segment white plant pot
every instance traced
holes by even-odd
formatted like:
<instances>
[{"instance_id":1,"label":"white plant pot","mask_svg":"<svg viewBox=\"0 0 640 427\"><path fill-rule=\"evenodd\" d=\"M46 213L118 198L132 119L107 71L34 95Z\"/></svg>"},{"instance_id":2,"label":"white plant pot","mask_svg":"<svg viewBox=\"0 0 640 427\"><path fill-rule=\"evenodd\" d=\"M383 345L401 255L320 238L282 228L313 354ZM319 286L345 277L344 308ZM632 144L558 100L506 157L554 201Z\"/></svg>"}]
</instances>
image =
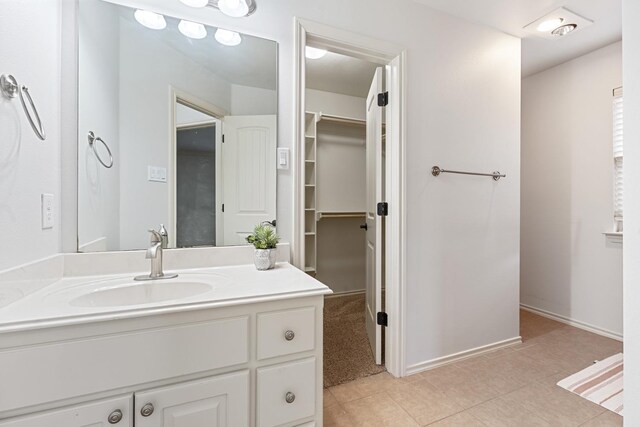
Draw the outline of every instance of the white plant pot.
<instances>
[{"instance_id":1,"label":"white plant pot","mask_svg":"<svg viewBox=\"0 0 640 427\"><path fill-rule=\"evenodd\" d=\"M257 270L267 270L271 269L275 267L276 259L276 249L256 249L254 255L254 263Z\"/></svg>"}]
</instances>

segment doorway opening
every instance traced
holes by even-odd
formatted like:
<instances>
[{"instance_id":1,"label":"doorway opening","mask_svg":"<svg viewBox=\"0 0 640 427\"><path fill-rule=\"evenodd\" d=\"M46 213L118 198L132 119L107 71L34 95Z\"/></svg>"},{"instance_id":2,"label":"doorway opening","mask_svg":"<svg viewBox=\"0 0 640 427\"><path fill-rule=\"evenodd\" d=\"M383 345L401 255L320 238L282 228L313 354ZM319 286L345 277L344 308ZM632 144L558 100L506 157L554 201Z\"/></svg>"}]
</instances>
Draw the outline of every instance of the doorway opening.
<instances>
[{"instance_id":1,"label":"doorway opening","mask_svg":"<svg viewBox=\"0 0 640 427\"><path fill-rule=\"evenodd\" d=\"M298 179L296 197L299 213L295 222L294 263L335 291L325 302L324 351L325 387L388 370L393 376L403 376L401 332L403 328L403 247L404 199L403 152L402 79L404 56L402 50L383 42L370 40L318 24L298 21L297 38L299 141L297 148Z\"/></svg>"}]
</instances>

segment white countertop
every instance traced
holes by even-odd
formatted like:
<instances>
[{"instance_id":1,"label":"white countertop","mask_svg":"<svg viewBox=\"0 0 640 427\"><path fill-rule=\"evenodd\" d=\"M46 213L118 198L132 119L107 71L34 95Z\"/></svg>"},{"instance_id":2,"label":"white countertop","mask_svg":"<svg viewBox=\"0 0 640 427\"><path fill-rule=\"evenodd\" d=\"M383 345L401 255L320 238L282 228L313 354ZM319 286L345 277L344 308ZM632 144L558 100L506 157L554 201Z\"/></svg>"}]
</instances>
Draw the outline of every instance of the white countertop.
<instances>
[{"instance_id":1,"label":"white countertop","mask_svg":"<svg viewBox=\"0 0 640 427\"><path fill-rule=\"evenodd\" d=\"M133 274L126 274L73 277L63 278L26 295L19 297L25 284L21 281L13 284L5 282L2 290L8 295L19 296L15 298L9 298L10 302L0 306L0 333L78 324L95 321L101 321L130 318L176 312L220 307L282 299L331 294L331 289L288 263L278 263L275 269L267 271L257 271L253 265L240 265L223 267L188 269L173 271L180 274L179 278L156 281L168 286L176 285L180 281L211 282L211 290L190 297L143 304L112 307L86 306L77 306L69 303L75 298L99 288L131 279L136 275L149 274L143 271Z\"/></svg>"}]
</instances>

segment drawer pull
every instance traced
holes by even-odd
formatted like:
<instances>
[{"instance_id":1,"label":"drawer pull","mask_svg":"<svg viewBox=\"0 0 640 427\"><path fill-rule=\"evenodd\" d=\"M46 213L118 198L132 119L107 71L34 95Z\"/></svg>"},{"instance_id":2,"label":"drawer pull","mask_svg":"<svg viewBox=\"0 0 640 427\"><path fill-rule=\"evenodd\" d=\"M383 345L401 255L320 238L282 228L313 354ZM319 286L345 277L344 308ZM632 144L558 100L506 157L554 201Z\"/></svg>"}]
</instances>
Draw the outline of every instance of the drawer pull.
<instances>
[{"instance_id":1,"label":"drawer pull","mask_svg":"<svg viewBox=\"0 0 640 427\"><path fill-rule=\"evenodd\" d=\"M295 333L292 331L291 330L287 330L285 333L285 339L288 341L292 341L295 337Z\"/></svg>"},{"instance_id":2,"label":"drawer pull","mask_svg":"<svg viewBox=\"0 0 640 427\"><path fill-rule=\"evenodd\" d=\"M154 410L154 407L152 403L147 403L142 407L140 412L143 417L148 417L153 414Z\"/></svg>"},{"instance_id":3,"label":"drawer pull","mask_svg":"<svg viewBox=\"0 0 640 427\"><path fill-rule=\"evenodd\" d=\"M121 410L117 409L112 412L108 417L108 422L111 424L115 424L119 423L122 419L123 418L123 414Z\"/></svg>"},{"instance_id":4,"label":"drawer pull","mask_svg":"<svg viewBox=\"0 0 640 427\"><path fill-rule=\"evenodd\" d=\"M296 397L294 393L290 392L287 392L285 396L285 398L286 402L290 404L294 402Z\"/></svg>"}]
</instances>

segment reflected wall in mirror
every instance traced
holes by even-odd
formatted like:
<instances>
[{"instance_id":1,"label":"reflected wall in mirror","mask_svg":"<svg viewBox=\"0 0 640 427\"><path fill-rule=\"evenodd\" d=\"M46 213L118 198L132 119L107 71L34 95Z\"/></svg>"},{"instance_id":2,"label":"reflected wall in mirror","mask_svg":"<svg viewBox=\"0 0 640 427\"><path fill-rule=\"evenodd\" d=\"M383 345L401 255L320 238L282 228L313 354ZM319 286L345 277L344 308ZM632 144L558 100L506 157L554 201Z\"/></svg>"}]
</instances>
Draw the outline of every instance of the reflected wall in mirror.
<instances>
[{"instance_id":1,"label":"reflected wall in mirror","mask_svg":"<svg viewBox=\"0 0 640 427\"><path fill-rule=\"evenodd\" d=\"M241 34L222 38L217 28L196 25L198 32L186 36L180 20L165 16L166 27L156 30L146 27L136 20L134 9L100 0L83 0L79 6L78 171L78 251L85 252L144 249L149 245L148 229L158 229L162 223L168 232L169 247L219 246L245 244L244 239L257 223L276 220L277 46L275 42ZM221 44L217 39L237 41L241 42L233 46Z\"/></svg>"}]
</instances>

